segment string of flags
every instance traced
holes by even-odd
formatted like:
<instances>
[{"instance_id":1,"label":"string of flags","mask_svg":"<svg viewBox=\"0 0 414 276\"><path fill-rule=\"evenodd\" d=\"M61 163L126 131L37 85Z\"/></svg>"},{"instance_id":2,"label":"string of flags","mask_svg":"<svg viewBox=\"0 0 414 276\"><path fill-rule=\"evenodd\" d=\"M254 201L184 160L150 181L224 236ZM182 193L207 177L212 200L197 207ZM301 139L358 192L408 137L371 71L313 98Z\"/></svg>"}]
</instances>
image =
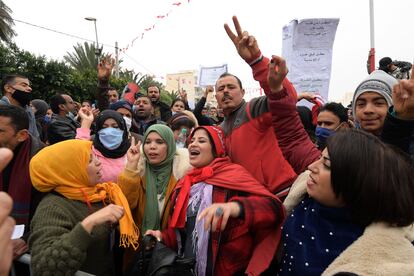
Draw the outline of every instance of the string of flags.
<instances>
[{"instance_id":1,"label":"string of flags","mask_svg":"<svg viewBox=\"0 0 414 276\"><path fill-rule=\"evenodd\" d=\"M126 53L126 51L134 46L134 43L138 40L143 40L146 33L155 29L156 24L158 24L158 22L154 22L153 24L147 25L148 27L143 29L139 34L128 43L125 47L120 49L120 53ZM179 7L184 4L183 3L178 1L171 4L173 8L170 8L168 12L164 13L160 13L156 16L155 20L158 21L167 19L172 12L178 7ZM189 4L191 0L187 0L187 4Z\"/></svg>"}]
</instances>

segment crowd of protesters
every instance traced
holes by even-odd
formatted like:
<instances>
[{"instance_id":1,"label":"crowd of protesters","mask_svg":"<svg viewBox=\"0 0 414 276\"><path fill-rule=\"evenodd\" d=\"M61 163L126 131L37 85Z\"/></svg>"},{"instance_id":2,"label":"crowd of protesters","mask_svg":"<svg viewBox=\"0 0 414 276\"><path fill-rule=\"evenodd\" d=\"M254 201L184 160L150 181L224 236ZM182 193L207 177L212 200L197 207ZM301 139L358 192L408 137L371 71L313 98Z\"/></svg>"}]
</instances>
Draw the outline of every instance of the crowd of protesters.
<instances>
[{"instance_id":1,"label":"crowd of protesters","mask_svg":"<svg viewBox=\"0 0 414 276\"><path fill-rule=\"evenodd\" d=\"M3 95L0 102L0 275L7 275L12 262L17 275L27 275L28 269L16 261L25 253L31 254L30 271L35 275L74 275L78 270L96 275L124 275L146 248L141 247L143 236L153 236L183 258L195 260L192 275L414 275L414 79L406 63L394 62L388 57L381 60L379 69L369 73L358 85L348 109L339 103L323 101L319 95L303 91L297 92L286 76L288 72L285 60L278 56L264 57L255 38L242 28L234 16L235 34L226 23L224 28L240 56L251 68L254 79L260 83L265 95L245 102L242 82L237 76L227 73L220 75L214 86L208 86L193 111L189 108L185 91L169 106L160 100L160 87L148 86L147 93L132 93L133 87L128 87L121 96L108 84L114 62L110 59L102 59L97 66L98 84L94 101L85 100L77 105L68 93L54 95L48 103L41 99L31 99L30 79L21 75L5 75L1 85ZM26 225L23 237L10 239L14 224ZM214 92L218 105L205 109L208 96ZM296 106L302 98L314 104L312 109Z\"/></svg>"}]
</instances>

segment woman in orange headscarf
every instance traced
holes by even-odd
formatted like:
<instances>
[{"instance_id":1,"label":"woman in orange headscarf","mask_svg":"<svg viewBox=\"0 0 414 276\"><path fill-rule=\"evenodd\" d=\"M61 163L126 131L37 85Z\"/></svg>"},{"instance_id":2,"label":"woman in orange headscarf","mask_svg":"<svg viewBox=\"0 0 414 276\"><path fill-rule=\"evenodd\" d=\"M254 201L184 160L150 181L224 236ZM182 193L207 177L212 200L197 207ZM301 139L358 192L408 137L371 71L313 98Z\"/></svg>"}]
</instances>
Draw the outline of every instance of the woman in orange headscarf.
<instances>
[{"instance_id":1,"label":"woman in orange headscarf","mask_svg":"<svg viewBox=\"0 0 414 276\"><path fill-rule=\"evenodd\" d=\"M101 176L101 164L92 151L92 142L79 140L68 140L45 148L32 158L30 165L30 175L34 187L41 192L49 192L39 205L32 221L31 228L32 233L29 242L32 256L31 269L35 275L72 274L79 270L97 275L113 275L113 270L112 250L113 232L112 224L119 222L121 235L120 246L137 248L138 238L138 229L135 225L126 199L117 184L111 182L99 184Z\"/></svg>"}]
</instances>

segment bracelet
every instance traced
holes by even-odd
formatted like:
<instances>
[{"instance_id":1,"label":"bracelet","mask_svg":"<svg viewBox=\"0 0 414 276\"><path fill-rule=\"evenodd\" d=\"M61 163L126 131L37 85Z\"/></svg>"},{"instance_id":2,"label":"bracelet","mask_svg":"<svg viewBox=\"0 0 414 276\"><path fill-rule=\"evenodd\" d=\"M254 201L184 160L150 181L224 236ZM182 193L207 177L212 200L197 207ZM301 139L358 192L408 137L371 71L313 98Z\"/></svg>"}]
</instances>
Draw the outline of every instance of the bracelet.
<instances>
[{"instance_id":1,"label":"bracelet","mask_svg":"<svg viewBox=\"0 0 414 276\"><path fill-rule=\"evenodd\" d=\"M261 54L260 56L248 64L251 66L253 66L259 63L263 60L264 56Z\"/></svg>"}]
</instances>

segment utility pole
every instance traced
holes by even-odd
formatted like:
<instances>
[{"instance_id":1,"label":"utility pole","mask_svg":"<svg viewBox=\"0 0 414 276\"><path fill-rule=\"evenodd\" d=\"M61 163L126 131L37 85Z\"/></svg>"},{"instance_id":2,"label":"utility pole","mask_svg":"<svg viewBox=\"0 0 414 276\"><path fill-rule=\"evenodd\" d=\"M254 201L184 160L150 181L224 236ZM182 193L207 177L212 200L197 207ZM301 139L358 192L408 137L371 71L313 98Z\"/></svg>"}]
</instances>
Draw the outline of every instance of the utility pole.
<instances>
[{"instance_id":1,"label":"utility pole","mask_svg":"<svg viewBox=\"0 0 414 276\"><path fill-rule=\"evenodd\" d=\"M98 38L97 25L96 23L97 19L92 17L85 17L85 20L92 21L94 22L95 32L96 38L96 42L95 55L97 56L98 62L99 63L101 52L102 54L102 51L103 45L101 49L99 46Z\"/></svg>"},{"instance_id":2,"label":"utility pole","mask_svg":"<svg viewBox=\"0 0 414 276\"><path fill-rule=\"evenodd\" d=\"M375 46L374 27L374 5L373 0L369 0L370 12L370 52L369 56L370 68L370 72L374 71L375 69Z\"/></svg>"},{"instance_id":3,"label":"utility pole","mask_svg":"<svg viewBox=\"0 0 414 276\"><path fill-rule=\"evenodd\" d=\"M115 45L115 67L116 65L115 70L115 75L118 79L119 77L119 52L118 43L116 40Z\"/></svg>"}]
</instances>

